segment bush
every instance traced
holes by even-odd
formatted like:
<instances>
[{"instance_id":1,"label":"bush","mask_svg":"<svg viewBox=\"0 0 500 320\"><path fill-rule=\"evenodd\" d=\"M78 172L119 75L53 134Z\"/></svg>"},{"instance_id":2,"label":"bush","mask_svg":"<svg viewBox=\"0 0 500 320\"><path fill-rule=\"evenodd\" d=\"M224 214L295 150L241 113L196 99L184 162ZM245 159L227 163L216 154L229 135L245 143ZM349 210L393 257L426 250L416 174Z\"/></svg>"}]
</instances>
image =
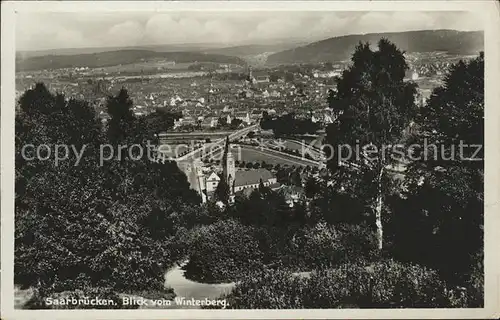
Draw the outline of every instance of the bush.
<instances>
[{"instance_id":1,"label":"bush","mask_svg":"<svg viewBox=\"0 0 500 320\"><path fill-rule=\"evenodd\" d=\"M224 220L208 226L203 226L192 229L186 239L184 245L187 250L190 259L186 267L186 276L194 280L211 283L222 282L231 282L239 279L246 272L260 268L262 265L262 253L258 247L258 243L254 236L254 230L250 227L244 226L233 220Z\"/></svg>"},{"instance_id":2,"label":"bush","mask_svg":"<svg viewBox=\"0 0 500 320\"><path fill-rule=\"evenodd\" d=\"M231 309L295 309L303 307L302 299L304 296L304 290L306 287L307 279L294 276L290 273L282 270L276 271L265 269L248 276L240 283L235 288L231 293L222 298L226 298Z\"/></svg>"},{"instance_id":3,"label":"bush","mask_svg":"<svg viewBox=\"0 0 500 320\"><path fill-rule=\"evenodd\" d=\"M467 282L467 289L469 294L467 303L468 307L483 307L484 303L484 255L483 251L482 251L474 255L472 270L469 278Z\"/></svg>"},{"instance_id":4,"label":"bush","mask_svg":"<svg viewBox=\"0 0 500 320\"><path fill-rule=\"evenodd\" d=\"M77 290L100 293L93 295L103 298L105 294L126 293L131 291L160 290L164 288L164 271L179 258L170 245L177 227L173 222L178 214L188 208L198 208L199 198L195 191L191 190L184 174L172 160L159 164L144 158L134 161L124 153L120 162L109 162L99 165L99 144L128 145L145 141L149 137L143 120L134 118L130 110L132 103L124 89L117 96L108 98L107 107L112 117L104 135L100 123L95 117L94 111L88 103L51 94L41 83L24 93L19 102L20 111L16 116L16 200L14 282L22 287L37 290L39 299L63 293L83 294ZM84 159L77 165L69 162L59 163L26 160L21 153L23 144L52 144L87 146Z\"/></svg>"},{"instance_id":5,"label":"bush","mask_svg":"<svg viewBox=\"0 0 500 320\"><path fill-rule=\"evenodd\" d=\"M336 269L312 274L310 281L310 300L306 303L306 307L339 308L353 305L360 308L415 308L448 307L454 306L445 285L436 272L417 265L403 264L390 260L378 262L368 267L364 267L360 265L344 265Z\"/></svg>"},{"instance_id":6,"label":"bush","mask_svg":"<svg viewBox=\"0 0 500 320\"><path fill-rule=\"evenodd\" d=\"M229 294L225 296L229 303L231 308L238 309L254 308L276 309L289 308L413 308L458 307L451 291L447 289L444 283L438 276L436 272L420 266L400 263L390 260L378 262L368 267L360 264L345 264L335 269L329 269L317 272L313 272L309 278L294 276L284 271L274 271L266 270L247 277Z\"/></svg>"},{"instance_id":7,"label":"bush","mask_svg":"<svg viewBox=\"0 0 500 320\"><path fill-rule=\"evenodd\" d=\"M324 223L319 223L313 227L306 229L298 251L299 258L303 261L305 265L311 268L323 267L332 267L343 263L354 262L370 261L377 256L376 241L374 232L369 228L363 225L350 225L330 226Z\"/></svg>"}]
</instances>

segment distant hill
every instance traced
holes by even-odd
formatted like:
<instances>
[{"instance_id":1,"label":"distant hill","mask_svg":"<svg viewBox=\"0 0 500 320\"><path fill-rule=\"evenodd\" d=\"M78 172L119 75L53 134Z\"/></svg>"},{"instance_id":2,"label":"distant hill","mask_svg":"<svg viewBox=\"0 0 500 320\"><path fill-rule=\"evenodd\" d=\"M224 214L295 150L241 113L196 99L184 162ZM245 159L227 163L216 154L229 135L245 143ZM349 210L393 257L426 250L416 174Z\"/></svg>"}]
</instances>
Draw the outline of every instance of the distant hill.
<instances>
[{"instance_id":1,"label":"distant hill","mask_svg":"<svg viewBox=\"0 0 500 320\"><path fill-rule=\"evenodd\" d=\"M204 50L202 51L206 53L227 55L232 56L243 57L262 54L269 52L273 53L282 51L308 44L303 41L301 42L280 43L276 44L252 44L235 46L219 48L215 48Z\"/></svg>"},{"instance_id":2,"label":"distant hill","mask_svg":"<svg viewBox=\"0 0 500 320\"><path fill-rule=\"evenodd\" d=\"M267 63L273 64L280 63L299 63L322 62L329 62L340 61L349 59L356 46L360 41L375 44L383 37L394 43L401 49L407 52L425 52L442 51L451 54L475 54L484 49L484 33L480 31L465 32L452 30L424 30L422 31L414 31L391 33L376 33L361 35L350 35L330 38L303 46L283 51L270 55L267 59Z\"/></svg>"},{"instance_id":3,"label":"distant hill","mask_svg":"<svg viewBox=\"0 0 500 320\"><path fill-rule=\"evenodd\" d=\"M245 61L238 57L228 56L217 54L208 54L197 52L160 52L148 50L120 50L114 51L68 55L53 55L39 56L23 58L19 53L16 58L16 71L28 71L48 69L54 69L76 67L87 67L91 68L133 63L155 58L160 58L179 63L194 62L204 62L227 63L245 65Z\"/></svg>"},{"instance_id":4,"label":"distant hill","mask_svg":"<svg viewBox=\"0 0 500 320\"><path fill-rule=\"evenodd\" d=\"M175 44L153 45L130 46L122 47L98 47L76 48L64 48L50 49L25 51L17 51L17 56L24 59L38 56L57 55L69 55L88 54L116 51L129 50L141 50L161 52L183 52L187 51L192 52L201 52L204 50L223 47L221 44L213 44L209 43L205 44L191 44Z\"/></svg>"}]
</instances>

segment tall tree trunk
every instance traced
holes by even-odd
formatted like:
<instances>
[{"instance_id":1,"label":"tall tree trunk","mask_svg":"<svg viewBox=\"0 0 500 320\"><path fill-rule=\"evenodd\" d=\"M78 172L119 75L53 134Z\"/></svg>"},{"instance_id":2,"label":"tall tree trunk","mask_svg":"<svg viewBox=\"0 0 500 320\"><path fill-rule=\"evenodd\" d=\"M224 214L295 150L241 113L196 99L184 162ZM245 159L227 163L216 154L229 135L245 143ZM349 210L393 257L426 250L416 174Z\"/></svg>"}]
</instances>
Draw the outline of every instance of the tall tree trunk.
<instances>
[{"instance_id":1,"label":"tall tree trunk","mask_svg":"<svg viewBox=\"0 0 500 320\"><path fill-rule=\"evenodd\" d=\"M383 235L382 214L383 202L382 179L384 171L384 167L382 166L379 173L378 178L376 205L375 209L376 217L377 236L378 248L380 250L382 250L383 246Z\"/></svg>"}]
</instances>

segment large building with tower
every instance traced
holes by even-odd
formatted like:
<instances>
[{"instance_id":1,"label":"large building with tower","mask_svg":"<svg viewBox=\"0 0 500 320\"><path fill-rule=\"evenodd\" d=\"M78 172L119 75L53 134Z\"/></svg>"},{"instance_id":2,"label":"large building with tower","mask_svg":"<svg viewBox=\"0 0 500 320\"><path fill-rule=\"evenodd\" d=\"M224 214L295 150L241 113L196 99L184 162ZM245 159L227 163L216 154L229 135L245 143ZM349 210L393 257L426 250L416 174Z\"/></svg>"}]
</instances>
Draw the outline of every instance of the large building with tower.
<instances>
[{"instance_id":1,"label":"large building with tower","mask_svg":"<svg viewBox=\"0 0 500 320\"><path fill-rule=\"evenodd\" d=\"M179 162L179 167L186 175L192 189L196 190L201 195L203 203L213 197L215 191L219 183L224 180L230 188L230 201L232 201L236 193L241 192L247 193L259 187L260 181L265 186L273 189L277 189L281 186L277 181L275 176L268 170L263 168L257 169L237 169L235 163L235 159L233 154L230 149L230 144L229 139L226 139L223 156L221 163L221 168L218 172L212 171L204 172L202 161L198 159Z\"/></svg>"}]
</instances>

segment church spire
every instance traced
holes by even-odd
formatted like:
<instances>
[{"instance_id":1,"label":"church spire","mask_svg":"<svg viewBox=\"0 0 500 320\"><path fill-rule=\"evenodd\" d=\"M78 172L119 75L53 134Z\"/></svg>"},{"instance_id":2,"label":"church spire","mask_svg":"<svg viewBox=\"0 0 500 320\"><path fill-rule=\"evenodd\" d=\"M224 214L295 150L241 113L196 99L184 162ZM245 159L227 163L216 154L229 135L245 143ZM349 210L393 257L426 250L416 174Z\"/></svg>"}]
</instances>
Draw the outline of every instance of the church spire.
<instances>
[{"instance_id":1,"label":"church spire","mask_svg":"<svg viewBox=\"0 0 500 320\"><path fill-rule=\"evenodd\" d=\"M222 172L223 180L229 185L230 189L230 194L232 195L234 191L233 186L234 188L235 172L235 162L232 154L230 150L230 145L229 136L227 136L223 155L222 164L223 174Z\"/></svg>"},{"instance_id":2,"label":"church spire","mask_svg":"<svg viewBox=\"0 0 500 320\"><path fill-rule=\"evenodd\" d=\"M229 151L230 153L229 146L229 136L226 137L226 138L224 150L223 157L223 165L225 165L227 158Z\"/></svg>"}]
</instances>

